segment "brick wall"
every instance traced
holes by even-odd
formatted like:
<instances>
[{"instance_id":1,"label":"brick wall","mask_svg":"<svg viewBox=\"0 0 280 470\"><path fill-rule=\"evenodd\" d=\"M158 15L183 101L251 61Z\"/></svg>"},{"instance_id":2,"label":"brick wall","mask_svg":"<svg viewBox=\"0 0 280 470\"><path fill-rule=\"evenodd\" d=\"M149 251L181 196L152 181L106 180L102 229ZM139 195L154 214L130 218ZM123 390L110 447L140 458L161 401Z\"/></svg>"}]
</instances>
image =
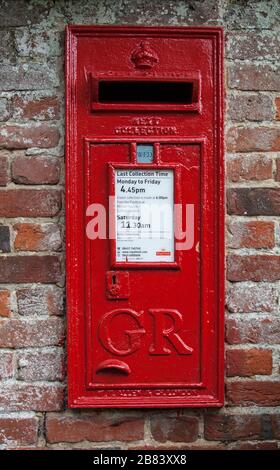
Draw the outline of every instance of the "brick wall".
<instances>
[{"instance_id":1,"label":"brick wall","mask_svg":"<svg viewBox=\"0 0 280 470\"><path fill-rule=\"evenodd\" d=\"M174 1L162 0L158 2L134 1L77 0L72 2L60 0L8 0L1 2L0 17L0 218L0 447L5 448L148 448L275 449L280 436L280 396L279 365L280 320L279 299L280 266L279 233L280 195L280 111L279 29L280 1L236 0ZM106 23L117 24L223 25L227 36L226 55L227 107L226 128L227 168L227 251L228 257L226 323L226 406L220 410L150 410L68 411L65 400L64 301L64 248L63 189L64 183L63 154L64 121L63 44L64 28L67 23L86 24Z\"/></svg>"}]
</instances>

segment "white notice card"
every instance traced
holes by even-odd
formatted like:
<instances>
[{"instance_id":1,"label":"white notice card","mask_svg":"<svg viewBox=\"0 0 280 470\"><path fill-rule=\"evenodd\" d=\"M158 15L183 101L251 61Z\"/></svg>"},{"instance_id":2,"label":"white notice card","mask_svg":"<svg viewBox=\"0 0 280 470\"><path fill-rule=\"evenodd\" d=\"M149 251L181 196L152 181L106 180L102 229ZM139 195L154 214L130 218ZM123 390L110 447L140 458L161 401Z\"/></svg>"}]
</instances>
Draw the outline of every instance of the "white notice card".
<instances>
[{"instance_id":1,"label":"white notice card","mask_svg":"<svg viewBox=\"0 0 280 470\"><path fill-rule=\"evenodd\" d=\"M174 193L174 177L173 170L157 169L136 169L115 169L116 221L116 262L174 262L174 226L173 215Z\"/></svg>"}]
</instances>

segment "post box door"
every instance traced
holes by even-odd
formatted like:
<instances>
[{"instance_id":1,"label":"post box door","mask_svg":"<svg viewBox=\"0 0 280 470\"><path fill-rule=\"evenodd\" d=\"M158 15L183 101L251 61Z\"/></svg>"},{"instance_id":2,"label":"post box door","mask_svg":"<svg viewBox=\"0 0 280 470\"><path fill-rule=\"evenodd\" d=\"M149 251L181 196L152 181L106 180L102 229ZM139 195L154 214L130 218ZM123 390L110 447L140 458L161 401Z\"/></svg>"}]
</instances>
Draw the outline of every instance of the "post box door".
<instances>
[{"instance_id":1,"label":"post box door","mask_svg":"<svg viewBox=\"0 0 280 470\"><path fill-rule=\"evenodd\" d=\"M208 250L202 238L201 221L209 224L207 210L200 209L203 182L201 171L201 163L203 152L203 143L171 142L150 143L154 150L154 160L152 164L140 164L135 157L137 142L90 142L87 151L87 208L93 203L108 208L106 220L106 237L88 241L86 254L89 284L86 289L88 310L87 359L87 375L88 387L97 397L118 389L128 391L139 386L154 390L160 387L173 391L180 387L190 387L193 394L204 387L206 370L202 368L203 342L201 292L201 249ZM195 208L192 221L192 211L185 211L184 222L186 227L193 224L193 232L189 234L192 246L189 250L175 250L176 239L170 241L171 251L167 256L171 261L166 261L165 248L160 245L161 241L148 241L154 250L152 254L148 251L148 260L139 250L147 248L137 239L145 228L139 230L130 227L132 240L126 240L128 257L118 262L117 254L118 240L109 240L109 197L116 196L118 185L127 192L131 188L140 189L153 184L152 194L156 197L169 195L173 211L173 203L185 208ZM136 203L150 196L135 192L124 199L126 204L132 199ZM172 179L167 191L164 178ZM89 220L94 219L94 211L89 211ZM114 210L122 215L122 205ZM135 212L127 222L134 223ZM129 174L144 175L133 179ZM96 229L96 222L92 228L89 222L89 231ZM215 369L216 365L213 361L210 368ZM166 175L155 179L154 175ZM153 254L159 257L154 262ZM136 188L132 183L136 179ZM207 355L212 353L208 348Z\"/></svg>"}]
</instances>

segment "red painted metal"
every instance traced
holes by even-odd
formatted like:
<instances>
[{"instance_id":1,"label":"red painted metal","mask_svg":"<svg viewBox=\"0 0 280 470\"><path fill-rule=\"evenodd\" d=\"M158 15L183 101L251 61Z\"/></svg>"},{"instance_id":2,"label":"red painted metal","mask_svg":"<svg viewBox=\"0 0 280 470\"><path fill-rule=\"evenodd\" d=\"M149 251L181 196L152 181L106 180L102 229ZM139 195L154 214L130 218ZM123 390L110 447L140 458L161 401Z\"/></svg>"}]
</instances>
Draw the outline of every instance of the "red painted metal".
<instances>
[{"instance_id":1,"label":"red painted metal","mask_svg":"<svg viewBox=\"0 0 280 470\"><path fill-rule=\"evenodd\" d=\"M69 26L67 30L66 51L66 165L67 280L68 351L69 407L191 407L222 406L223 402L224 214L223 185L223 34L220 28ZM194 245L192 249L177 251L174 262L140 263L115 262L115 240L104 239L90 240L86 237L86 208L94 202L108 207L109 195L115 194L113 175L116 168L166 168L174 171L174 202L195 205ZM156 102L122 102L99 99L100 82L168 82L171 90L174 83L188 83L185 88L191 90L187 100ZM136 162L136 146L139 142L154 144L155 163L145 165Z\"/></svg>"}]
</instances>

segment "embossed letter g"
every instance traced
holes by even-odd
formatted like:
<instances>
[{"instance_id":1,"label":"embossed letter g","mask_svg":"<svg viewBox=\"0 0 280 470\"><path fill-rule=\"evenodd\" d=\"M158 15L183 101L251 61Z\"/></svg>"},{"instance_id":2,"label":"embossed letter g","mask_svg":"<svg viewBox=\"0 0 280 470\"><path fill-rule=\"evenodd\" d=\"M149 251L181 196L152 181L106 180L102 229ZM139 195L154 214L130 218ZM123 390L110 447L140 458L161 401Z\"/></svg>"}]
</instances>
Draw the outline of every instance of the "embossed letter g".
<instances>
[{"instance_id":1,"label":"embossed letter g","mask_svg":"<svg viewBox=\"0 0 280 470\"><path fill-rule=\"evenodd\" d=\"M98 336L101 343L107 351L115 355L122 356L129 355L140 349L141 345L141 338L144 333L145 335L145 329L141 326L140 318L144 312L137 312L131 309L115 309L105 314L100 321L98 329ZM123 339L113 340L111 336L112 328L112 322L118 315L120 318L120 329L117 331L122 331L121 323L124 316L128 317L133 320L136 326L136 329L128 330L124 330L122 334L126 337L126 341ZM127 342L127 347L122 346ZM119 345L115 344L119 341Z\"/></svg>"}]
</instances>

